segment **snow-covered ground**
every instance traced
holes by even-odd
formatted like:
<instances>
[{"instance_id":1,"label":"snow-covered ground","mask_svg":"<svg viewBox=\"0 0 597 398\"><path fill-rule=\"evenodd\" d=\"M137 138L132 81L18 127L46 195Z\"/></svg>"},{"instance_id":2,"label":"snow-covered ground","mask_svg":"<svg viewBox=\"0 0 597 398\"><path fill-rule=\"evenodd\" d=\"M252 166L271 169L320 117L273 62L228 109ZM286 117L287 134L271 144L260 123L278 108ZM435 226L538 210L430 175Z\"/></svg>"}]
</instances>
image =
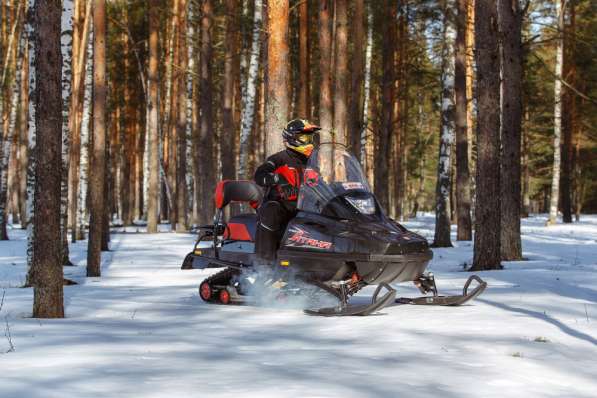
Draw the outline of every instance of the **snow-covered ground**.
<instances>
[{"instance_id":1,"label":"snow-covered ground","mask_svg":"<svg viewBox=\"0 0 597 398\"><path fill-rule=\"evenodd\" d=\"M545 217L538 216L523 221L523 248L528 261L505 263L505 270L480 273L490 285L484 294L471 304L461 307L418 307L396 304L371 317L325 318L305 316L300 310L204 304L197 294L197 284L212 271L180 270L182 259L192 246L192 234L163 233L154 235L120 232L112 235L111 252L104 255L102 278L84 278L86 242L75 243L71 249L76 267L65 267L65 276L80 283L65 287L66 320L31 320L32 290L19 288L25 280L25 232L11 229L11 242L0 242L0 297L5 293L0 319L0 397L241 397L378 397L597 397L597 216L585 216L579 224L544 227ZM459 242L455 248L434 250L435 257L429 267L437 276L440 292L457 293L469 274L461 271L472 259L472 242ZM432 216L423 216L405 225L429 237L434 229ZM419 295L414 286L398 285L399 295ZM364 289L355 300L367 300L373 289Z\"/></svg>"}]
</instances>

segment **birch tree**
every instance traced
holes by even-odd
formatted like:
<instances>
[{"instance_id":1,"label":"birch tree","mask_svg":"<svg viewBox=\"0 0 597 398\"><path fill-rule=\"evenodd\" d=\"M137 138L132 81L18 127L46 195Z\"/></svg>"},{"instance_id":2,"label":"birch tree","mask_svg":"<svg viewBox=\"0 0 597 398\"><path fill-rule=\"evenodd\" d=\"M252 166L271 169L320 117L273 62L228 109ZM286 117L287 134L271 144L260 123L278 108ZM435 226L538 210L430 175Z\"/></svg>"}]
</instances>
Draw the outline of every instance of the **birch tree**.
<instances>
[{"instance_id":1,"label":"birch tree","mask_svg":"<svg viewBox=\"0 0 597 398\"><path fill-rule=\"evenodd\" d=\"M370 6L368 7L367 24L367 41L365 55L364 87L363 111L361 116L362 120L362 126L360 132L360 161L366 171L370 166L366 164L367 154L366 150L367 148L367 134L369 122L368 118L369 116L369 105L371 93L371 73L373 45L373 13Z\"/></svg>"},{"instance_id":2,"label":"birch tree","mask_svg":"<svg viewBox=\"0 0 597 398\"><path fill-rule=\"evenodd\" d=\"M435 230L433 246L438 247L451 247L449 201L451 178L451 150L454 139L454 114L455 110L454 97L454 50L455 32L449 13L453 7L450 1L444 0L442 58L442 67L441 84L442 90L439 156L436 189Z\"/></svg>"},{"instance_id":3,"label":"birch tree","mask_svg":"<svg viewBox=\"0 0 597 398\"><path fill-rule=\"evenodd\" d=\"M555 70L554 93L554 140L553 148L554 152L553 159L551 191L549 207L549 217L546 225L552 225L556 223L558 208L561 160L561 146L562 110L562 75L564 56L564 40L562 34L564 27L566 4L567 0L555 0L557 22L558 24L558 35L556 39L556 59Z\"/></svg>"},{"instance_id":4,"label":"birch tree","mask_svg":"<svg viewBox=\"0 0 597 398\"><path fill-rule=\"evenodd\" d=\"M250 135L254 125L255 111L255 103L257 94L261 40L262 10L263 6L261 0L255 0L253 22L252 41L247 78L245 86L245 90L242 95L241 131L240 132L239 165L237 178L242 179L248 177L247 172L247 167L249 151L248 145L250 139Z\"/></svg>"}]
</instances>

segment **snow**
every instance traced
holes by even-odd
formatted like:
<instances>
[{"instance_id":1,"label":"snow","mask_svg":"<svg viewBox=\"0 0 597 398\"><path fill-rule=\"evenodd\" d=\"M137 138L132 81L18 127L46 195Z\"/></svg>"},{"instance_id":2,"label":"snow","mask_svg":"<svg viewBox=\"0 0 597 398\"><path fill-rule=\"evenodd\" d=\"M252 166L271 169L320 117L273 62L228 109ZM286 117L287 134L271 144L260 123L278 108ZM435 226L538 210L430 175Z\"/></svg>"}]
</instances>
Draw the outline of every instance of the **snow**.
<instances>
[{"instance_id":1,"label":"snow","mask_svg":"<svg viewBox=\"0 0 597 398\"><path fill-rule=\"evenodd\" d=\"M120 229L112 235L111 252L104 254L101 278L84 278L86 241L71 245L72 260L77 266L64 268L66 276L81 284L65 287L66 320L31 319L32 289L17 288L25 281L26 232L11 228L9 242L0 242L0 296L6 291L0 315L0 329L6 332L7 324L15 351L11 351L7 336L0 332L0 397L83 397L106 396L130 397L199 396L222 397L242 396L261 397L429 397L594 397L597 390L597 216L583 216L581 223L545 227L545 214L523 220L523 252L528 261L505 263L505 270L479 273L490 285L484 294L471 304L461 307L418 307L396 304L371 317L325 318L305 316L300 310L204 304L197 294L197 286L204 277L218 270L180 270L180 263L193 244L193 235L167 232L153 235L132 232L144 227ZM435 256L429 268L435 273L441 293L458 293L469 274L461 270L472 260L472 242L454 242L456 247L433 250ZM405 224L432 239L434 217L430 213ZM396 285L401 296L416 296L419 292L411 285ZM354 301L368 301L373 288L362 290Z\"/></svg>"}]
</instances>

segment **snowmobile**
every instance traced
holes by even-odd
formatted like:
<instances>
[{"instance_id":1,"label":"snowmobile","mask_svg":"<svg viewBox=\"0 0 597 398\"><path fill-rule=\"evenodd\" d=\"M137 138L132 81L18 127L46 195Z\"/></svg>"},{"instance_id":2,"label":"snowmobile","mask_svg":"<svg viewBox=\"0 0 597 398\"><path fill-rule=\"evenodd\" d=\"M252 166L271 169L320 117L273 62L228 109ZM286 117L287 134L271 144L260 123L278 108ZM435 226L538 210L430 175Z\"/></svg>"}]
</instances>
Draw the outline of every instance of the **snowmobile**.
<instances>
[{"instance_id":1,"label":"snowmobile","mask_svg":"<svg viewBox=\"0 0 597 398\"><path fill-rule=\"evenodd\" d=\"M220 181L215 192L216 211L213 224L201 227L194 248L183 261L182 269L224 268L199 284L199 295L205 302L225 304L247 302L255 289L279 288L282 295L302 291L292 282L301 281L300 285L314 287L318 291L332 296L339 302L336 306L304 310L307 314L328 316L369 315L392 303L423 305L461 305L481 294L488 285L476 275L471 276L465 284L462 295L452 296L439 296L433 274L425 271L433 255L425 238L407 229L386 215L369 187L358 160L340 144L320 144L310 157L302 177L285 175L286 181L300 181L296 216L288 224L279 246L274 264L267 267L268 271L264 278L255 250L257 215L252 213L236 215L225 221L225 209L231 202L244 202L256 209L263 197L261 188L251 181ZM416 298L396 298L396 290L389 284L412 281L422 293L432 295ZM378 285L369 304L348 304L349 298L367 285ZM477 286L469 292L470 285L474 280Z\"/></svg>"}]
</instances>

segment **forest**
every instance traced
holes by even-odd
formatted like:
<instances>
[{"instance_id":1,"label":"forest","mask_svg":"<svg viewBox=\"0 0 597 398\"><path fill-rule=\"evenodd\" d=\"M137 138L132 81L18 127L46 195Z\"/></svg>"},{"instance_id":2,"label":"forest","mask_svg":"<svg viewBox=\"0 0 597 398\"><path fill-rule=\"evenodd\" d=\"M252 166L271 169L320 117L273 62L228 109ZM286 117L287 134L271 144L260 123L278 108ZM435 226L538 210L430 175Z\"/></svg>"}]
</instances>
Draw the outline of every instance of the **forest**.
<instances>
[{"instance_id":1,"label":"forest","mask_svg":"<svg viewBox=\"0 0 597 398\"><path fill-rule=\"evenodd\" d=\"M597 384L597 0L0 0L0 355L0 397L415 397L594 397Z\"/></svg>"},{"instance_id":2,"label":"forest","mask_svg":"<svg viewBox=\"0 0 597 398\"><path fill-rule=\"evenodd\" d=\"M62 316L62 266L70 264L69 245L88 238L87 276L100 276L101 251L109 249L110 227L146 225L148 234L158 232L158 224L169 224L174 232L187 232L211 221L214 213L213 192L219 180L249 179L265 158L283 148L281 130L291 118L307 119L321 126L321 141L343 144L356 154L382 208L394 219L407 221L421 212L435 212L434 247L451 247L450 225L457 226L457 240L474 240L473 270L499 269L502 261L522 260L520 219L534 213L549 213L548 224L579 221L582 213L597 212L596 169L597 84L596 57L597 4L588 0L523 1L459 0L247 0L51 1L3 0L0 7L0 109L1 121L0 239L8 240L7 225L29 230L29 285L36 287L34 316Z\"/></svg>"}]
</instances>

